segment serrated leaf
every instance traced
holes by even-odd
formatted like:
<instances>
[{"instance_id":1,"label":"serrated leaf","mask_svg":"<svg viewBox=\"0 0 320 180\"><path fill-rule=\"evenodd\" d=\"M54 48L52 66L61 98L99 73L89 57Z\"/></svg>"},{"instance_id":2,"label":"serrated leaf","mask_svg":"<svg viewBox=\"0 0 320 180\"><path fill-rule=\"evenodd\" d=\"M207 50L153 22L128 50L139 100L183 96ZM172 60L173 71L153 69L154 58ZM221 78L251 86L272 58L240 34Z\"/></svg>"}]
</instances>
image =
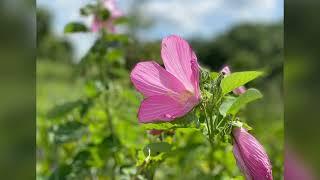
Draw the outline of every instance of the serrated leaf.
<instances>
[{"instance_id":1,"label":"serrated leaf","mask_svg":"<svg viewBox=\"0 0 320 180\"><path fill-rule=\"evenodd\" d=\"M242 72L236 72L229 75L224 78L221 83L222 93L224 95L241 86L255 79L263 74L262 72L256 71L246 71Z\"/></svg>"},{"instance_id":2,"label":"serrated leaf","mask_svg":"<svg viewBox=\"0 0 320 180\"><path fill-rule=\"evenodd\" d=\"M229 108L228 113L233 115L237 114L239 110L247 104L255 100L262 98L264 96L256 89L250 88L252 89L249 89L244 93L239 96L233 103L231 107Z\"/></svg>"},{"instance_id":3,"label":"serrated leaf","mask_svg":"<svg viewBox=\"0 0 320 180\"><path fill-rule=\"evenodd\" d=\"M64 32L67 33L82 32L87 32L88 30L88 28L83 23L79 22L70 22L72 23L68 23L64 28Z\"/></svg>"},{"instance_id":4,"label":"serrated leaf","mask_svg":"<svg viewBox=\"0 0 320 180\"><path fill-rule=\"evenodd\" d=\"M150 156L155 156L161 153L163 153L170 152L172 148L172 145L166 142L158 142L154 143L151 143L145 146L143 150L145 156L147 157L149 154L150 152Z\"/></svg>"},{"instance_id":5,"label":"serrated leaf","mask_svg":"<svg viewBox=\"0 0 320 180\"><path fill-rule=\"evenodd\" d=\"M195 125L196 119L197 118L193 113L189 113L189 114L181 118L179 118L173 121L169 122L162 122L148 123L144 123L140 125L147 130L155 130L153 129L160 130L167 130L181 128L189 128L196 127L196 123Z\"/></svg>"},{"instance_id":6,"label":"serrated leaf","mask_svg":"<svg viewBox=\"0 0 320 180\"><path fill-rule=\"evenodd\" d=\"M184 127L184 126L179 124L168 122L159 122L157 123L149 123L141 124L142 127L147 130L152 130L156 129L157 130L166 130L175 129L180 127Z\"/></svg>"}]
</instances>

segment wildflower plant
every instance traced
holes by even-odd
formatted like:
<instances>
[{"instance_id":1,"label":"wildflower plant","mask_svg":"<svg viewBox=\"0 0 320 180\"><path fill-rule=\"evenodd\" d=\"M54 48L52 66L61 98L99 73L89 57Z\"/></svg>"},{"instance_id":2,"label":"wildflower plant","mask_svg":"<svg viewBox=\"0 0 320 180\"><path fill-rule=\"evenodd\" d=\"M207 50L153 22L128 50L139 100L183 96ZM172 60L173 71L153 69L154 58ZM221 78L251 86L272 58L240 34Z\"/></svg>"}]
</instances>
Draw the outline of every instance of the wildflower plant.
<instances>
[{"instance_id":1,"label":"wildflower plant","mask_svg":"<svg viewBox=\"0 0 320 180\"><path fill-rule=\"evenodd\" d=\"M88 27L85 23L81 22L71 22L66 25L64 31L67 33L82 32L86 32L90 31L95 32L105 32L111 33L113 34L117 32L116 29L116 25L124 23L128 22L127 21L125 17L123 12L119 9L117 5L116 0L97 0L92 2L91 2L80 9L80 15L84 17L87 17L91 19L91 25Z\"/></svg>"},{"instance_id":2,"label":"wildflower plant","mask_svg":"<svg viewBox=\"0 0 320 180\"><path fill-rule=\"evenodd\" d=\"M220 73L212 72L200 67L197 62L197 57L187 42L180 37L175 35L171 35L162 41L162 46L161 53L164 63L165 69L159 65L150 61L138 63L131 73L131 79L137 90L143 94L145 98L141 104L138 116L139 121L146 130L160 130L165 131L172 130L176 130L180 128L191 128L201 132L206 137L212 149L218 148L221 142L226 143L239 142L234 145L235 149L234 153L239 166L248 179L258 177L259 173L250 172L246 169L255 170L247 166L253 163L258 167L260 165L260 171L268 175L259 178L266 179L272 179L270 162L266 153L259 157L260 152L266 152L257 140L250 144L250 139L255 139L250 134L248 141L239 141L239 136L243 137L242 133L237 132L235 137L232 134L233 129L238 128L247 133L246 129L251 130L252 128L246 124L244 120L238 117L238 113L244 106L253 101L262 98L262 94L256 89L250 88L246 90L244 85L262 75L264 73L257 71L248 71L231 73L228 67L223 69ZM147 164L153 165L162 161L164 156L171 156L176 149L173 144L166 142L159 142L145 146L145 159L138 164L146 169L150 168ZM248 154L248 148L252 152L258 152L257 154ZM245 155L239 156L243 151L245 151ZM241 93L237 90L237 88L241 88Z\"/></svg>"}]
</instances>

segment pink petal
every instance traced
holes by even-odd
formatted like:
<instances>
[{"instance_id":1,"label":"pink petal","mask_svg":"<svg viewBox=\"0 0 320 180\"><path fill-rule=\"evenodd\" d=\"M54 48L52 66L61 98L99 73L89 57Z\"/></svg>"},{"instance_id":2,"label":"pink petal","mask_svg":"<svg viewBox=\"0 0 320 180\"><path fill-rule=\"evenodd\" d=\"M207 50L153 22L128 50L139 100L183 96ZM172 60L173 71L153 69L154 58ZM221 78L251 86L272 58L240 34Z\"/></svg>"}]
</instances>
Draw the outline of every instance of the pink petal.
<instances>
[{"instance_id":1,"label":"pink petal","mask_svg":"<svg viewBox=\"0 0 320 180\"><path fill-rule=\"evenodd\" d=\"M195 54L188 43L183 39L180 37L175 35L171 35L163 39L162 44L161 54L166 70L172 74L181 81L184 85L189 91L194 92L195 89L193 80L194 80L194 74L191 67L191 61L193 60L197 65L197 58Z\"/></svg>"},{"instance_id":2,"label":"pink petal","mask_svg":"<svg viewBox=\"0 0 320 180\"><path fill-rule=\"evenodd\" d=\"M106 8L110 11L114 11L112 10L116 9L116 1L114 0L104 0L104 3L103 1L105 8Z\"/></svg>"},{"instance_id":3,"label":"pink petal","mask_svg":"<svg viewBox=\"0 0 320 180\"><path fill-rule=\"evenodd\" d=\"M95 16L92 23L91 27L91 31L94 32L98 32L99 31L101 27L101 23L97 17Z\"/></svg>"},{"instance_id":4,"label":"pink petal","mask_svg":"<svg viewBox=\"0 0 320 180\"><path fill-rule=\"evenodd\" d=\"M284 179L291 180L297 179L306 180L315 180L316 178L314 171L310 166L301 155L297 154L293 150L290 146L286 145L285 148L285 153L284 172Z\"/></svg>"},{"instance_id":5,"label":"pink petal","mask_svg":"<svg viewBox=\"0 0 320 180\"><path fill-rule=\"evenodd\" d=\"M262 145L260 144L256 138L246 131L246 129L242 128L234 128L232 132L233 132L234 142L234 151L237 162L238 160L238 165L240 165L240 169L242 169L246 175L252 177L252 179L259 179L272 180L272 169L270 161L267 154L264 149Z\"/></svg>"},{"instance_id":6,"label":"pink petal","mask_svg":"<svg viewBox=\"0 0 320 180\"><path fill-rule=\"evenodd\" d=\"M224 74L225 75L230 75L231 74L231 70L230 70L229 66L224 66L222 70L220 72Z\"/></svg>"},{"instance_id":7,"label":"pink petal","mask_svg":"<svg viewBox=\"0 0 320 180\"><path fill-rule=\"evenodd\" d=\"M146 62L141 62L136 65L132 71L130 77L132 82L138 91L142 93L145 97L156 95L176 94L177 95L181 92L185 91L185 89L181 82L178 79L168 72L158 64L154 62L150 61Z\"/></svg>"},{"instance_id":8,"label":"pink petal","mask_svg":"<svg viewBox=\"0 0 320 180\"><path fill-rule=\"evenodd\" d=\"M116 18L123 16L123 14L121 10L120 11L116 5L116 1L114 0L105 0L104 2L104 6L110 11L111 15L111 17Z\"/></svg>"},{"instance_id":9,"label":"pink petal","mask_svg":"<svg viewBox=\"0 0 320 180\"><path fill-rule=\"evenodd\" d=\"M117 32L116 31L115 27L113 23L113 19L111 19L107 20L104 24L104 25L108 30L109 32L113 33Z\"/></svg>"},{"instance_id":10,"label":"pink petal","mask_svg":"<svg viewBox=\"0 0 320 180\"><path fill-rule=\"evenodd\" d=\"M164 130L160 130L152 129L154 130L150 130L149 133L150 134L156 136L156 135L160 135L163 131Z\"/></svg>"},{"instance_id":11,"label":"pink petal","mask_svg":"<svg viewBox=\"0 0 320 180\"><path fill-rule=\"evenodd\" d=\"M246 88L243 86L241 86L233 90L233 93L238 95L242 94L246 92Z\"/></svg>"},{"instance_id":12,"label":"pink petal","mask_svg":"<svg viewBox=\"0 0 320 180\"><path fill-rule=\"evenodd\" d=\"M182 116L186 114L190 109L186 108L183 104L181 104L170 96L162 95L155 95L157 96L152 96L147 98L142 102L139 110L138 115L139 122L144 123L162 121L169 121Z\"/></svg>"},{"instance_id":13,"label":"pink petal","mask_svg":"<svg viewBox=\"0 0 320 180\"><path fill-rule=\"evenodd\" d=\"M197 62L195 62L197 61L193 59L191 62L191 68L193 73L192 80L195 92L195 95L198 100L199 100L201 95L200 90L199 83L200 79L199 81L200 77L199 66Z\"/></svg>"},{"instance_id":14,"label":"pink petal","mask_svg":"<svg viewBox=\"0 0 320 180\"><path fill-rule=\"evenodd\" d=\"M236 140L232 140L234 141L233 151L235 158L236 156L236 161L238 166L242 172L242 174L243 172L246 178L246 180L252 180L252 178L250 174L251 174L249 169L247 168L245 163L243 159L242 158L239 148L235 141Z\"/></svg>"}]
</instances>

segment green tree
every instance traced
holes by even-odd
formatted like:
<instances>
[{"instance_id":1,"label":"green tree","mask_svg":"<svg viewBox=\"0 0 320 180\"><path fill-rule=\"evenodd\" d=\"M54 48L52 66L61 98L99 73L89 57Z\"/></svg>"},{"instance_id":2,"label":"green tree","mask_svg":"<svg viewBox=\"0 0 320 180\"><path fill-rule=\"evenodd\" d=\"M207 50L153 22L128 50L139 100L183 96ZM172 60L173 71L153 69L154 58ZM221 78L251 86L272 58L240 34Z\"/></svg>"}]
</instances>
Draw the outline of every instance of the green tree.
<instances>
[{"instance_id":1,"label":"green tree","mask_svg":"<svg viewBox=\"0 0 320 180\"><path fill-rule=\"evenodd\" d=\"M240 70L246 69L265 68L265 71L276 71L277 73L281 72L282 68L283 37L283 27L281 23L269 25L255 24L244 24L236 26L222 35L204 42L201 40L194 40L192 44L196 50L200 60L204 64L215 70L219 70L223 64L232 64L233 68Z\"/></svg>"},{"instance_id":2,"label":"green tree","mask_svg":"<svg viewBox=\"0 0 320 180\"><path fill-rule=\"evenodd\" d=\"M73 49L71 43L63 37L59 37L52 32L52 17L47 10L46 10L42 8L37 8L37 55L38 59L45 59L53 61L57 61L71 63L73 60Z\"/></svg>"}]
</instances>

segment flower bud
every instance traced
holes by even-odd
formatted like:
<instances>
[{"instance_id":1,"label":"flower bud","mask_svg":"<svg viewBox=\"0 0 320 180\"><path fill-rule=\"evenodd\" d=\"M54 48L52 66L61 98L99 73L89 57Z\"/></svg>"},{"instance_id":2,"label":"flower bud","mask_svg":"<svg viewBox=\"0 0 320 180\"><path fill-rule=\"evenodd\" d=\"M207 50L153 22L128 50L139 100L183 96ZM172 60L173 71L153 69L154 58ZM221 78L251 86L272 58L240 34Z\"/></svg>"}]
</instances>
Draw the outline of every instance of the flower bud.
<instances>
[{"instance_id":1,"label":"flower bud","mask_svg":"<svg viewBox=\"0 0 320 180\"><path fill-rule=\"evenodd\" d=\"M244 174L247 180L272 180L272 167L269 159L264 149L260 143L250 134L245 130L247 129L237 127L233 129L233 138L234 136L233 143L234 141L233 152L238 166Z\"/></svg>"},{"instance_id":2,"label":"flower bud","mask_svg":"<svg viewBox=\"0 0 320 180\"><path fill-rule=\"evenodd\" d=\"M154 130L150 130L149 133L150 134L155 136L159 135L164 131L162 130L158 130L152 129Z\"/></svg>"}]
</instances>

